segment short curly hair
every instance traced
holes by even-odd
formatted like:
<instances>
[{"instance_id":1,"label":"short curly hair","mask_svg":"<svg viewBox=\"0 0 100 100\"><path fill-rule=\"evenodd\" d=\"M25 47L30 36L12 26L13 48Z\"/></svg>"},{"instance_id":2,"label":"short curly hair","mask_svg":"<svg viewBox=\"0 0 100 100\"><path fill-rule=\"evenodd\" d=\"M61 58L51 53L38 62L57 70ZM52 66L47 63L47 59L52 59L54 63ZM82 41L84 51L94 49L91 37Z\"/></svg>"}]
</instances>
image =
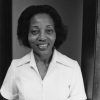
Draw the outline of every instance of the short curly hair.
<instances>
[{"instance_id":1,"label":"short curly hair","mask_svg":"<svg viewBox=\"0 0 100 100\"><path fill-rule=\"evenodd\" d=\"M30 19L36 15L36 14L40 14L44 13L47 14L53 19L55 31L56 33L56 39L54 45L55 48L59 48L62 43L66 40L67 34L67 29L63 23L61 18L57 11L51 6L49 5L32 5L30 6L23 11L20 16L18 20L17 35L19 42L25 46L26 47L31 48L28 41L29 28L30 24Z\"/></svg>"}]
</instances>

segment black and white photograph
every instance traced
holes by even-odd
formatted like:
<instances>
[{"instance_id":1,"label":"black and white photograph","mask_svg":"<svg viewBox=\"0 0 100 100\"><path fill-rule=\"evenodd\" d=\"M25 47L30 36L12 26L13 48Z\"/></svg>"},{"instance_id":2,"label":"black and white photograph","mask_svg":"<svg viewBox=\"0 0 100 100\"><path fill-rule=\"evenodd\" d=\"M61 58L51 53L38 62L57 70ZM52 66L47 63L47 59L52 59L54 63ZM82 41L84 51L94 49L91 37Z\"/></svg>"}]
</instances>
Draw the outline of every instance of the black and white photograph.
<instances>
[{"instance_id":1,"label":"black and white photograph","mask_svg":"<svg viewBox=\"0 0 100 100\"><path fill-rule=\"evenodd\" d=\"M0 0L0 100L100 100L100 0L5 0Z\"/></svg>"}]
</instances>

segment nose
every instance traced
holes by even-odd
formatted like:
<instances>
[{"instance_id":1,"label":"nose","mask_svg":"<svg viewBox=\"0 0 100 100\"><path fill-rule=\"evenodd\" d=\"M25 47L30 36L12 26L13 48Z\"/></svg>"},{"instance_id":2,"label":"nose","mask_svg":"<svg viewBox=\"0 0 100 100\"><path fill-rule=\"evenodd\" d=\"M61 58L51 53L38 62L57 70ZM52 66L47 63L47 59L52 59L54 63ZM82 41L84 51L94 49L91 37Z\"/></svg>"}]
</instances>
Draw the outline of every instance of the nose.
<instances>
[{"instance_id":1,"label":"nose","mask_svg":"<svg viewBox=\"0 0 100 100\"><path fill-rule=\"evenodd\" d=\"M44 31L42 31L39 36L39 39L37 39L41 42L45 42L46 40L46 35Z\"/></svg>"}]
</instances>

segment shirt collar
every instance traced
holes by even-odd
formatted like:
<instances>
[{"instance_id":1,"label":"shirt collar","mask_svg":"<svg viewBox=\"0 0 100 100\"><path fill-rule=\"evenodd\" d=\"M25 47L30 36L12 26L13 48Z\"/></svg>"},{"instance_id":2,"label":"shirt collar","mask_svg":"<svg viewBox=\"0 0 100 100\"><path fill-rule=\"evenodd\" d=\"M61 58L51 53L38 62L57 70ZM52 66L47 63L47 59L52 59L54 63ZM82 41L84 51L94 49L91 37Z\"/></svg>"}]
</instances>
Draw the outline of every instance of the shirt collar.
<instances>
[{"instance_id":1,"label":"shirt collar","mask_svg":"<svg viewBox=\"0 0 100 100\"><path fill-rule=\"evenodd\" d=\"M35 60L33 50L31 50L31 52L27 54L27 55L22 58L23 59L19 61L17 65L19 66L29 63L31 67L35 69L37 71L38 71ZM54 50L53 55L49 66L52 64L53 67L55 64L55 63L59 63L65 65L65 66L70 64L68 63L70 62L67 58L66 60L64 56L62 56L62 54L55 49Z\"/></svg>"},{"instance_id":2,"label":"shirt collar","mask_svg":"<svg viewBox=\"0 0 100 100\"><path fill-rule=\"evenodd\" d=\"M33 50L31 50L30 55L30 66L33 68L37 71L38 71L36 64L35 58L34 55Z\"/></svg>"},{"instance_id":3,"label":"shirt collar","mask_svg":"<svg viewBox=\"0 0 100 100\"><path fill-rule=\"evenodd\" d=\"M30 66L34 68L37 72L38 71L35 60L33 50L31 50L30 55ZM49 68L52 64L52 66L55 65L56 62L58 57L57 56L57 50L55 48L53 54L51 61L49 65Z\"/></svg>"}]
</instances>

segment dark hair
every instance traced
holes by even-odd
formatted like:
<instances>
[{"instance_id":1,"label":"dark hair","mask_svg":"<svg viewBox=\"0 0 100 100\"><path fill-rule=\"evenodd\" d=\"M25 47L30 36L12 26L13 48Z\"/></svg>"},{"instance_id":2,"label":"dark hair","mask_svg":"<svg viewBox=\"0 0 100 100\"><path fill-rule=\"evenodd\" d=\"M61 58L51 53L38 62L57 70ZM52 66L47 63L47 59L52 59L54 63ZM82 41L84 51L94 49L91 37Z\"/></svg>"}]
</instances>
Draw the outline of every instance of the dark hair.
<instances>
[{"instance_id":1,"label":"dark hair","mask_svg":"<svg viewBox=\"0 0 100 100\"><path fill-rule=\"evenodd\" d=\"M18 21L17 34L19 42L25 46L31 48L28 41L28 36L30 23L30 19L37 14L43 13L48 14L53 20L54 24L55 28L54 26L56 34L56 38L54 46L57 48L59 48L60 45L65 41L67 33L66 28L65 28L63 23L62 22L61 18L57 11L52 7L48 5L33 5L29 7L24 10L20 16Z\"/></svg>"}]
</instances>

